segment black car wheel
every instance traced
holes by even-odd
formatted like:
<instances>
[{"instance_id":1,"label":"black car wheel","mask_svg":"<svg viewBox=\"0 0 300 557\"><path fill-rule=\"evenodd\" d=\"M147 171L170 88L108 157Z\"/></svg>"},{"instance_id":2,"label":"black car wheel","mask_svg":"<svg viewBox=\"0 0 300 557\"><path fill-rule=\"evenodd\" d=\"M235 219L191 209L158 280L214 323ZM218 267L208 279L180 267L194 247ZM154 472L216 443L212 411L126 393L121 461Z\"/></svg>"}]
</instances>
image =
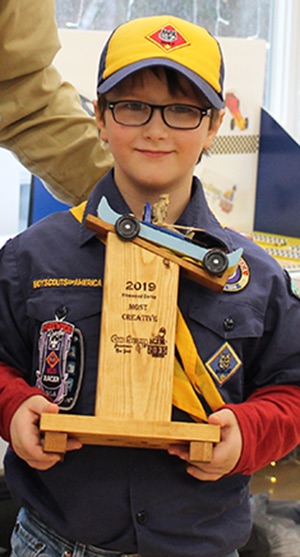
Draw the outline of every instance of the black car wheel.
<instances>
[{"instance_id":1,"label":"black car wheel","mask_svg":"<svg viewBox=\"0 0 300 557\"><path fill-rule=\"evenodd\" d=\"M222 275L226 270L228 266L228 258L226 254L221 249L213 248L208 251L204 257L203 262L203 266L206 271L213 275Z\"/></svg>"},{"instance_id":2,"label":"black car wheel","mask_svg":"<svg viewBox=\"0 0 300 557\"><path fill-rule=\"evenodd\" d=\"M119 217L115 223L115 229L118 236L124 240L130 240L136 237L140 230L140 224L138 220L135 216L131 215L124 215Z\"/></svg>"}]
</instances>

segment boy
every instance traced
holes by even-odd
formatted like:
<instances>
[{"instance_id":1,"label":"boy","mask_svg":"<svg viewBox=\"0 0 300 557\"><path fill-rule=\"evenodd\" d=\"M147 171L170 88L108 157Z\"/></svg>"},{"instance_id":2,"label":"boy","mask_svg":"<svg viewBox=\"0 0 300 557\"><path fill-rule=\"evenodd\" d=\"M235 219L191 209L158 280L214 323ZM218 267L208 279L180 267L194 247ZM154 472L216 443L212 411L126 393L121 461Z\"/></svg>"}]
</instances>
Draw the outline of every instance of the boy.
<instances>
[{"instance_id":1,"label":"boy","mask_svg":"<svg viewBox=\"0 0 300 557\"><path fill-rule=\"evenodd\" d=\"M3 372L0 376L1 432L11 445L5 460L6 476L11 491L22 508L12 538L13 555L25 555L31 546L37 555L78 557L134 555L145 557L233 557L248 538L251 528L248 486L251 473L274 459L281 458L300 442L299 408L300 350L297 331L300 325L300 307L287 276L272 259L251 242L232 231L222 228L208 208L199 180L193 177L194 167L202 153L209 148L220 126L223 115L223 61L218 42L202 28L172 16L158 16L131 21L117 28L111 36L101 56L95 112L102 139L109 144L115 159L115 168L98 183L89 198L84 214L95 214L101 197L105 195L115 211L122 214L131 212L141 219L146 202L156 203L161 195L169 195L168 222L201 228L228 250L244 247L244 258L221 294L216 294L181 276L178 303L201 357L226 404L208 417L210 422L221 426L221 443L215 447L211 464L190 465L185 447L172 447L169 451L82 446L76 439L70 439L65 461L60 463L60 455L44 454L38 428L39 415L43 412L57 412L59 408L77 414L93 414L105 246L90 231L69 212L50 216L8 243L1 253L0 278L0 356ZM61 342L63 358L73 362L72 381L78 386L50 402L38 388L41 369L50 355L44 332L53 330L52 342ZM69 331L60 339L54 334L57 322L64 323ZM174 408L174 420L190 421L188 414Z\"/></svg>"}]
</instances>

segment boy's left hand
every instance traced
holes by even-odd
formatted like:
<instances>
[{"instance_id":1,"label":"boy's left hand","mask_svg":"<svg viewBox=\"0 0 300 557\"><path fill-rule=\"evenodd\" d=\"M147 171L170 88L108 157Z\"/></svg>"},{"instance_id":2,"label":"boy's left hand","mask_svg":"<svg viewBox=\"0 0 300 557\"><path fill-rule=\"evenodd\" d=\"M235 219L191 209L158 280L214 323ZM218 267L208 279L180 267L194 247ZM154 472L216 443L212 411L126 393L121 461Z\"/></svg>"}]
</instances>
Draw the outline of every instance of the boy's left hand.
<instances>
[{"instance_id":1,"label":"boy's left hand","mask_svg":"<svg viewBox=\"0 0 300 557\"><path fill-rule=\"evenodd\" d=\"M221 440L213 449L213 456L210 463L200 463L196 465L189 464L189 447L178 445L171 446L168 450L169 454L178 456L180 458L188 462L187 473L197 479L204 481L215 481L227 474L235 467L241 455L242 447L242 437L238 421L232 411L228 409L223 409L214 413L209 416L208 423L214 425L220 425L221 429Z\"/></svg>"}]
</instances>

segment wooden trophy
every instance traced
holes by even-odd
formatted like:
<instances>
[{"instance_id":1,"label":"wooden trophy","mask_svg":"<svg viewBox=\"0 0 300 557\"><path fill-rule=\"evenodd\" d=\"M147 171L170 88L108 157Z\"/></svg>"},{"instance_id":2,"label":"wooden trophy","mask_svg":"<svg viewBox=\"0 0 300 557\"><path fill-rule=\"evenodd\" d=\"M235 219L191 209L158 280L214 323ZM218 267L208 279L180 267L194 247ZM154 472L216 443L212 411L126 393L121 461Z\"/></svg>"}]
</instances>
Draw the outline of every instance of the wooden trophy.
<instances>
[{"instance_id":1,"label":"wooden trophy","mask_svg":"<svg viewBox=\"0 0 300 557\"><path fill-rule=\"evenodd\" d=\"M44 451L65 453L68 435L77 437L84 444L105 445L159 449L166 449L173 444L189 444L191 462L210 462L212 455L213 444L220 441L220 428L206 423L171 422L175 340L179 274L180 266L185 265L188 274L190 263L137 237L131 241L125 241L119 238L114 227L88 214L87 225L97 231L98 237L106 241L106 254L101 329L101 342L94 416L62 414L42 414L39 428L44 434ZM210 284L216 290L220 290L228 277L215 278L199 268L196 272L200 283Z\"/></svg>"}]
</instances>

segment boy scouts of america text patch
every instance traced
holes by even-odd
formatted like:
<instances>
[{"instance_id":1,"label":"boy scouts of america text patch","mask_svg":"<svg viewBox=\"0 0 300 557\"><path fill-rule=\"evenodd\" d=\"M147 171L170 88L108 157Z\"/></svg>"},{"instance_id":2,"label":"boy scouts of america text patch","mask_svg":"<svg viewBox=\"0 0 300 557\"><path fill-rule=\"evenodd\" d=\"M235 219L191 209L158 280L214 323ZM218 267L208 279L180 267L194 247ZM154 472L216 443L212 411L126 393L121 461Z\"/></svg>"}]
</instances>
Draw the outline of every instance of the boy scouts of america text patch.
<instances>
[{"instance_id":1,"label":"boy scouts of america text patch","mask_svg":"<svg viewBox=\"0 0 300 557\"><path fill-rule=\"evenodd\" d=\"M66 321L56 319L56 320L44 322L41 326L38 346L39 352L39 368L36 372L36 387L40 388L44 393L52 399L55 404L59 405L61 410L68 410L72 409L77 400L81 385L83 370L83 339L80 330L76 329L74 325Z\"/></svg>"},{"instance_id":2,"label":"boy scouts of america text patch","mask_svg":"<svg viewBox=\"0 0 300 557\"><path fill-rule=\"evenodd\" d=\"M239 368L241 365L241 361L231 346L226 341L213 355L205 364L213 376L217 381L221 385L225 383Z\"/></svg>"}]
</instances>

